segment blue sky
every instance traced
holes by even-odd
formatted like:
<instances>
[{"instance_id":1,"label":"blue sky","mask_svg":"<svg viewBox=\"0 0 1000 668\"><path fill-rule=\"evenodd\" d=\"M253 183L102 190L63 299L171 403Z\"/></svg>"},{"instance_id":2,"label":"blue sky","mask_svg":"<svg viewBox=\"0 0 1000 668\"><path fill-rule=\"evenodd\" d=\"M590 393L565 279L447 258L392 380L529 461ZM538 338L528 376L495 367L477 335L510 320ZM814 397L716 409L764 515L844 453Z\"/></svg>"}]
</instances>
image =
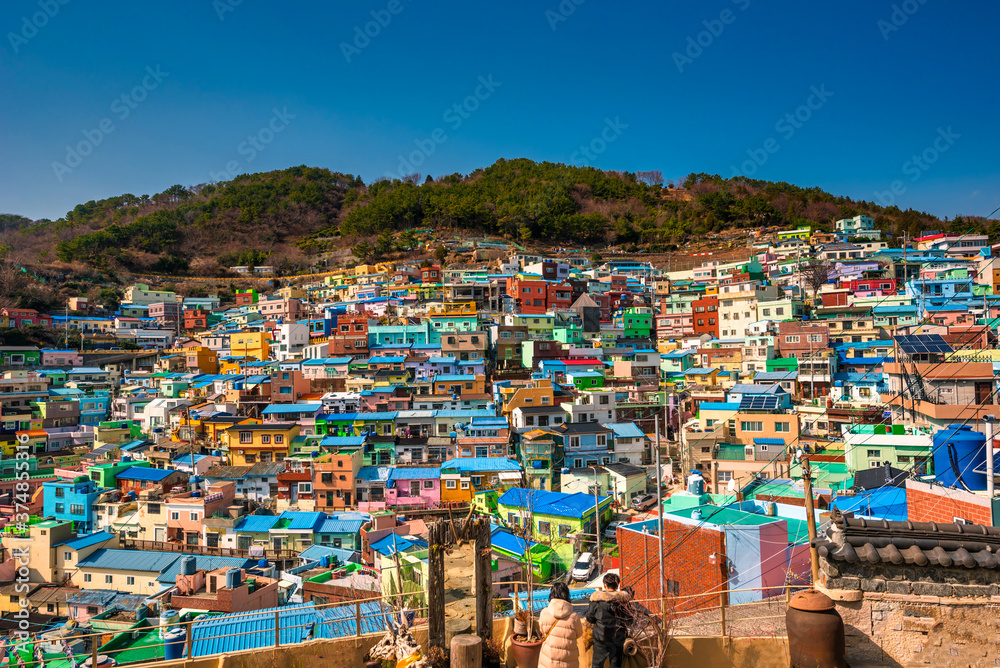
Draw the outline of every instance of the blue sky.
<instances>
[{"instance_id":1,"label":"blue sky","mask_svg":"<svg viewBox=\"0 0 1000 668\"><path fill-rule=\"evenodd\" d=\"M361 175L366 181L412 169L423 174L465 173L501 158L525 157L629 171L659 169L670 179L698 171L779 180L868 200L877 198L944 216L990 213L1000 202L1000 167L996 165L999 56L991 38L1000 10L996 2L923 0L820 3L725 0L685 3L543 0L494 3L406 0L265 2L261 0L173 0L168 3L86 2L82 0L5 0L0 7L0 211L55 219L80 202L124 193L151 194L174 184L193 185L235 174L306 164Z\"/></svg>"}]
</instances>

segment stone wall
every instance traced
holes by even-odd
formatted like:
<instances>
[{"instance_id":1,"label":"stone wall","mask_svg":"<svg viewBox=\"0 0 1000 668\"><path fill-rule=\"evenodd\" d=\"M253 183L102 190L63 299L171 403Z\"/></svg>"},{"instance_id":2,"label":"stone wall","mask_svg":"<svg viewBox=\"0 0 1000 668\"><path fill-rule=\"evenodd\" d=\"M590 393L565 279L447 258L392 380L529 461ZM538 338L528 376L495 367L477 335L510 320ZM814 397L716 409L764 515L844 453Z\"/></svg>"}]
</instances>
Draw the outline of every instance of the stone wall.
<instances>
[{"instance_id":1,"label":"stone wall","mask_svg":"<svg viewBox=\"0 0 1000 668\"><path fill-rule=\"evenodd\" d=\"M1000 574L988 569L966 569L859 564L821 561L821 590L834 600L846 626L847 660L849 665L874 664L905 666L929 664L938 666L951 665L1000 666Z\"/></svg>"}]
</instances>

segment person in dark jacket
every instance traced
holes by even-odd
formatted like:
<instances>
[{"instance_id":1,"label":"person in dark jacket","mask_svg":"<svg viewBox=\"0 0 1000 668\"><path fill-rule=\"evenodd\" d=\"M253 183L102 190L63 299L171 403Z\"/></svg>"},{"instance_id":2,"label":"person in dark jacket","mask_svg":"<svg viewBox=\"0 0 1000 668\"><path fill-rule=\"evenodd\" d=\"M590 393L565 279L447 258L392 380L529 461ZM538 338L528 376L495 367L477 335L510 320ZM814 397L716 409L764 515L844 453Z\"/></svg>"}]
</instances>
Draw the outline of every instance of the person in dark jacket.
<instances>
[{"instance_id":1,"label":"person in dark jacket","mask_svg":"<svg viewBox=\"0 0 1000 668\"><path fill-rule=\"evenodd\" d=\"M620 577L613 573L604 575L602 591L595 592L590 598L590 604L585 618L593 627L593 668L603 668L606 661L610 661L610 668L620 668L623 660L623 648L627 635L627 631L630 621L629 604L631 597L627 592L619 591Z\"/></svg>"}]
</instances>

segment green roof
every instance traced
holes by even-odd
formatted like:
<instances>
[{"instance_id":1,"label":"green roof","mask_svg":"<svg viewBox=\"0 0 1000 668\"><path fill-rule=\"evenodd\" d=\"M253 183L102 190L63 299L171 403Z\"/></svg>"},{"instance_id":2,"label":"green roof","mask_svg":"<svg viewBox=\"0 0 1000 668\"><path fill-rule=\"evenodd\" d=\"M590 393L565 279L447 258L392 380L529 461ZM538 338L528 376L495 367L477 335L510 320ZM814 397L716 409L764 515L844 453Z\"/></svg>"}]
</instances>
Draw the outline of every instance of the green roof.
<instances>
[{"instance_id":1,"label":"green roof","mask_svg":"<svg viewBox=\"0 0 1000 668\"><path fill-rule=\"evenodd\" d=\"M806 521L782 517L774 517L748 512L734 508L708 505L681 509L666 512L664 516L675 515L689 518L697 508L702 514L702 521L711 524L737 526L758 526L772 523L776 521L785 521L787 527L789 544L798 544L808 542L808 530Z\"/></svg>"},{"instance_id":2,"label":"green roof","mask_svg":"<svg viewBox=\"0 0 1000 668\"><path fill-rule=\"evenodd\" d=\"M720 444L716 459L727 461L745 461L745 447L741 445L727 444Z\"/></svg>"}]
</instances>

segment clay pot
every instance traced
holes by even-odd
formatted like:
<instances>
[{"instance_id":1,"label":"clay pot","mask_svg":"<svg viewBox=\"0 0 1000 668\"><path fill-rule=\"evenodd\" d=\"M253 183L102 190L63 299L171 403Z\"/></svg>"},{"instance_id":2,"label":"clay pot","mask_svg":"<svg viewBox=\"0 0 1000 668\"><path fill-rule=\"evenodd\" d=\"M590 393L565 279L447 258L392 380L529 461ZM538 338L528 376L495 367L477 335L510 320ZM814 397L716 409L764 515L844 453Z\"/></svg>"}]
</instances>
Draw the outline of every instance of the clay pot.
<instances>
[{"instance_id":1,"label":"clay pot","mask_svg":"<svg viewBox=\"0 0 1000 668\"><path fill-rule=\"evenodd\" d=\"M541 649L544 639L540 639L530 642L522 641L512 638L511 643L511 653L512 653L518 668L537 668Z\"/></svg>"}]
</instances>

